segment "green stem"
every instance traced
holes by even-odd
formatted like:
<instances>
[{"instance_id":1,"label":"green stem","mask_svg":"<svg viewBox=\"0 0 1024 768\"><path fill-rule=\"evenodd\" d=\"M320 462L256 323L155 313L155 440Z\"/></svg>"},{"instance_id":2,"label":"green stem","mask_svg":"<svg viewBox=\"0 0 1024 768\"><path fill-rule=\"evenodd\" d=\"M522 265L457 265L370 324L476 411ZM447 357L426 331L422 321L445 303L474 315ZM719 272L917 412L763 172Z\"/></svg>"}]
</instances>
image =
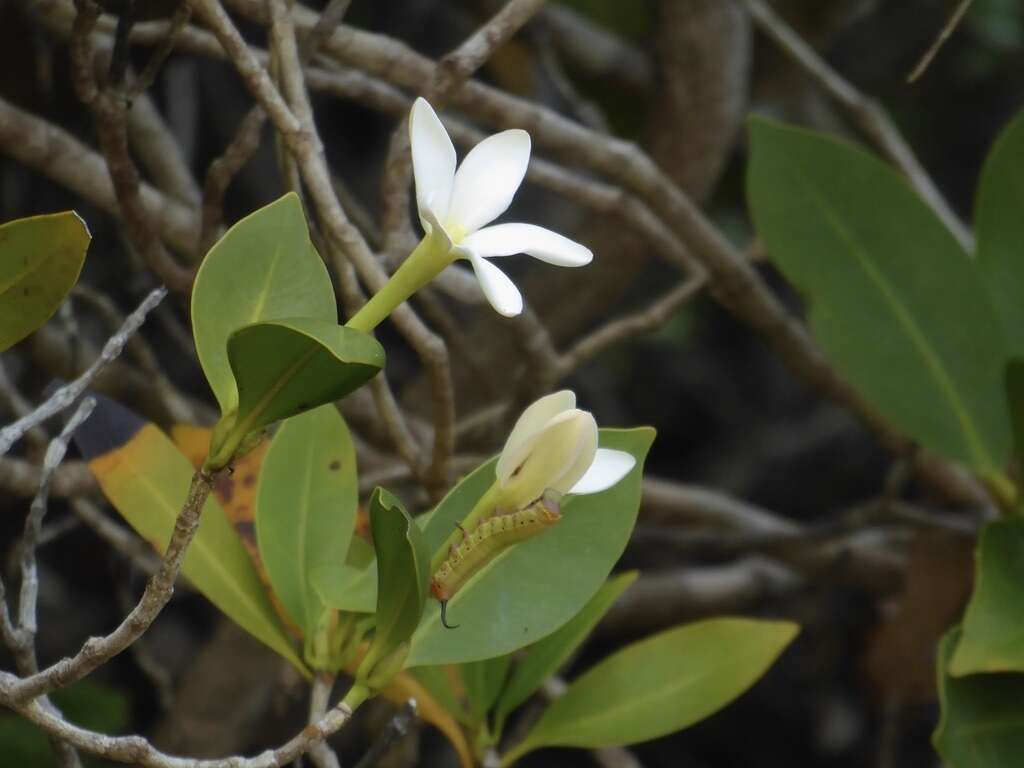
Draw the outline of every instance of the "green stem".
<instances>
[{"instance_id":1,"label":"green stem","mask_svg":"<svg viewBox=\"0 0 1024 768\"><path fill-rule=\"evenodd\" d=\"M448 557L450 548L463 537L463 530L467 532L472 531L482 519L495 511L500 497L500 489L496 480L476 503L471 511L461 522L462 530L456 528L447 538L435 554L431 562L431 573L435 573Z\"/></svg>"},{"instance_id":2,"label":"green stem","mask_svg":"<svg viewBox=\"0 0 1024 768\"><path fill-rule=\"evenodd\" d=\"M360 705L373 695L370 688L356 681L346 694L341 703L343 705L347 705L350 711L354 713Z\"/></svg>"},{"instance_id":3,"label":"green stem","mask_svg":"<svg viewBox=\"0 0 1024 768\"><path fill-rule=\"evenodd\" d=\"M508 768L533 749L527 740L518 744L501 756L500 764L500 768Z\"/></svg>"},{"instance_id":4,"label":"green stem","mask_svg":"<svg viewBox=\"0 0 1024 768\"><path fill-rule=\"evenodd\" d=\"M347 327L366 332L370 332L385 319L401 304L420 288L427 284L452 262L449 255L436 239L429 236L424 237L383 287L346 323Z\"/></svg>"},{"instance_id":5,"label":"green stem","mask_svg":"<svg viewBox=\"0 0 1024 768\"><path fill-rule=\"evenodd\" d=\"M1005 473L994 471L982 475L982 480L995 500L1000 509L1006 514L1019 513L1021 504L1019 491L1015 484Z\"/></svg>"}]
</instances>

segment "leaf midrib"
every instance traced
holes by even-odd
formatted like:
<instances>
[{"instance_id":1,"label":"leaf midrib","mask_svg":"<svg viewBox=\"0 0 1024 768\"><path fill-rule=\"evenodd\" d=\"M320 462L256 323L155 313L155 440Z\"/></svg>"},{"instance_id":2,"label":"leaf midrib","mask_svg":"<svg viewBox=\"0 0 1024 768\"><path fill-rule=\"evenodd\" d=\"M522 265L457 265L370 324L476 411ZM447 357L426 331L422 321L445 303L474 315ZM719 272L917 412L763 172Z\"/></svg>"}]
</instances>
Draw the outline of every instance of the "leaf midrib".
<instances>
[{"instance_id":1,"label":"leaf midrib","mask_svg":"<svg viewBox=\"0 0 1024 768\"><path fill-rule=\"evenodd\" d=\"M604 705L602 709L589 717L575 719L568 723L574 729L582 727L593 728L595 723L599 725L603 721L609 720L614 723L619 720L621 715L631 709L637 709L673 696L715 674L748 663L748 658L735 660L698 672L692 676L684 678L676 678L674 682L645 695L633 696L626 700L619 699L609 704ZM528 737L527 741L538 745L555 743L541 741ZM541 731L540 723L536 731ZM754 682L750 681L744 689Z\"/></svg>"},{"instance_id":2,"label":"leaf midrib","mask_svg":"<svg viewBox=\"0 0 1024 768\"><path fill-rule=\"evenodd\" d=\"M975 459L979 467L988 468L993 467L993 462L974 426L970 413L962 399L956 386L943 366L942 361L909 311L903 305L883 274L876 268L852 232L845 227L833 209L825 204L822 196L816 192L814 183L811 179L798 171L801 180L813 194L809 195L813 204L822 214L838 236L849 248L868 280L875 286L920 355L926 368L930 371L946 400L958 423L969 452Z\"/></svg>"},{"instance_id":3,"label":"leaf midrib","mask_svg":"<svg viewBox=\"0 0 1024 768\"><path fill-rule=\"evenodd\" d=\"M310 511L310 493L312 466L311 443L307 442L305 446L306 450L305 473L300 499L300 516L298 530L298 547L299 593L303 609L304 629L307 635L312 633L316 617L311 616L311 596L309 592L311 588L308 576L308 565L310 561L310 549L307 534Z\"/></svg>"}]
</instances>

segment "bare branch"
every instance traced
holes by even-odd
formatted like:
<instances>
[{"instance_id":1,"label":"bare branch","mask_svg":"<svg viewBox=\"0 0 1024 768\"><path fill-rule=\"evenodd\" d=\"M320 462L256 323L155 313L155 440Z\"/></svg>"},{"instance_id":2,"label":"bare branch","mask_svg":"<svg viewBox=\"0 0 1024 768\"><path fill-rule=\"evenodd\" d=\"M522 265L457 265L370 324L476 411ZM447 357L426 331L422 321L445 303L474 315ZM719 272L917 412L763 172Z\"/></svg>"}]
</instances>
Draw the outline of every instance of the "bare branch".
<instances>
[{"instance_id":1,"label":"bare branch","mask_svg":"<svg viewBox=\"0 0 1024 768\"><path fill-rule=\"evenodd\" d=\"M118 357L130 338L142 324L148 314L167 295L167 289L160 287L150 292L137 309L128 316L118 332L107 341L98 359L92 363L86 371L74 381L61 387L51 396L30 413L0 430L0 456L5 455L12 445L16 441L30 429L73 404L88 387L105 365Z\"/></svg>"},{"instance_id":2,"label":"bare branch","mask_svg":"<svg viewBox=\"0 0 1024 768\"><path fill-rule=\"evenodd\" d=\"M670 319L681 306L703 288L707 281L703 274L698 274L682 283L645 309L608 322L577 342L560 360L561 375L565 375L610 346L637 335L651 331L661 326Z\"/></svg>"},{"instance_id":3,"label":"bare branch","mask_svg":"<svg viewBox=\"0 0 1024 768\"><path fill-rule=\"evenodd\" d=\"M907 78L907 83L913 83L924 73L943 45L960 23L972 4L973 0L962 0L947 22L942 28L937 38L920 59Z\"/></svg>"},{"instance_id":4,"label":"bare branch","mask_svg":"<svg viewBox=\"0 0 1024 768\"><path fill-rule=\"evenodd\" d=\"M23 497L32 497L38 488L41 472L39 465L24 459L12 457L1 457L0 462L0 487L9 493ZM51 495L57 498L67 498L95 492L98 488L95 478L83 461L66 461L53 475Z\"/></svg>"},{"instance_id":5,"label":"bare branch","mask_svg":"<svg viewBox=\"0 0 1024 768\"><path fill-rule=\"evenodd\" d=\"M63 129L0 99L0 151L12 158L46 176L107 212L120 217L121 211L103 158ZM140 204L145 209L148 219L159 231L161 236L178 252L188 254L194 253L197 230L197 218L193 212L175 200L166 197L150 185L143 183L139 189Z\"/></svg>"},{"instance_id":6,"label":"bare branch","mask_svg":"<svg viewBox=\"0 0 1024 768\"><path fill-rule=\"evenodd\" d=\"M21 546L21 583L19 601L19 620L20 630L26 638L24 642L32 644L37 629L36 620L36 607L38 592L38 576L36 564L36 550L44 518L47 511L50 487L54 472L63 460L72 434L91 414L97 402L92 398L85 398L79 405L57 438L51 441L44 458L38 492L32 502L25 526Z\"/></svg>"},{"instance_id":7,"label":"bare branch","mask_svg":"<svg viewBox=\"0 0 1024 768\"><path fill-rule=\"evenodd\" d=\"M741 0L759 27L802 68L816 83L849 112L862 131L906 177L918 193L965 249L973 250L973 236L951 209L894 124L881 106L858 91L826 62L763 0Z\"/></svg>"},{"instance_id":8,"label":"bare branch","mask_svg":"<svg viewBox=\"0 0 1024 768\"><path fill-rule=\"evenodd\" d=\"M174 590L174 583L183 562L187 548L198 527L202 508L212 488L213 477L197 471L193 476L187 498L178 516L159 571L149 581L139 602L115 630L103 638L89 638L75 656L63 659L36 674L23 679L8 675L0 677L0 700L13 705L32 719L32 713L37 712L33 705L26 708L16 706L42 694L67 685L82 678L124 650L146 631L170 599ZM68 738L69 742L76 743L74 739Z\"/></svg>"},{"instance_id":9,"label":"bare branch","mask_svg":"<svg viewBox=\"0 0 1024 768\"><path fill-rule=\"evenodd\" d=\"M152 99L146 94L141 94L133 100L131 109L128 113L129 138L142 164L160 189L171 198L191 208L199 207L200 192L196 181L183 156L182 147L164 121ZM161 237L165 237L162 224L153 222ZM142 185L140 192L145 206L146 187ZM155 218L150 212L150 221Z\"/></svg>"},{"instance_id":10,"label":"bare branch","mask_svg":"<svg viewBox=\"0 0 1024 768\"><path fill-rule=\"evenodd\" d=\"M353 713L345 703L340 703L330 710L317 722L309 725L284 745L251 758L237 757L214 759L183 758L163 754L141 736L109 736L84 729L67 722L37 701L26 703L4 702L38 726L79 749L118 761L149 768L281 768L308 751L311 746L322 741L345 725ZM10 675L0 672L0 696L7 687Z\"/></svg>"},{"instance_id":11,"label":"bare branch","mask_svg":"<svg viewBox=\"0 0 1024 768\"><path fill-rule=\"evenodd\" d=\"M456 49L445 56L437 63L431 87L429 91L431 100L441 103L487 61L499 47L510 39L543 5L546 0L510 0L490 20L480 27Z\"/></svg>"},{"instance_id":12,"label":"bare branch","mask_svg":"<svg viewBox=\"0 0 1024 768\"><path fill-rule=\"evenodd\" d=\"M128 148L127 103L120 81L101 89L96 81L92 39L92 31L99 16L99 8L93 0L75 0L80 12L75 20L71 35L72 80L80 100L92 110L96 120L101 146L125 224L125 230L132 245L150 267L171 290L188 294L191 289L194 271L180 266L167 251L162 242L155 234L140 196L140 177Z\"/></svg>"},{"instance_id":13,"label":"bare branch","mask_svg":"<svg viewBox=\"0 0 1024 768\"><path fill-rule=\"evenodd\" d=\"M183 28L188 24L191 14L191 9L186 2L179 2L169 26L167 34L151 55L144 68L130 88L127 93L128 102L132 101L151 87L155 80L164 62L173 50L178 36Z\"/></svg>"},{"instance_id":14,"label":"bare branch","mask_svg":"<svg viewBox=\"0 0 1024 768\"><path fill-rule=\"evenodd\" d=\"M334 675L316 674L311 689L309 723L314 725L322 719L328 708L330 695L335 681ZM310 761L318 768L341 768L337 755L324 741L312 745L309 751Z\"/></svg>"}]
</instances>

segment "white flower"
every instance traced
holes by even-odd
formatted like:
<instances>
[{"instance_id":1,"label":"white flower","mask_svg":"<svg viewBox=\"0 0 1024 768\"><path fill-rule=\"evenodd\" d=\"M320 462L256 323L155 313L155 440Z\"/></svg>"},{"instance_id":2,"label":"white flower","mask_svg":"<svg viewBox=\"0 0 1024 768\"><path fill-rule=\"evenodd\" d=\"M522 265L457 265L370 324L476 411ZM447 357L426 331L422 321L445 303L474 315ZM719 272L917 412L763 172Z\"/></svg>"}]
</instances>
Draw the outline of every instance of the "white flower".
<instances>
[{"instance_id":1,"label":"white flower","mask_svg":"<svg viewBox=\"0 0 1024 768\"><path fill-rule=\"evenodd\" d=\"M523 508L550 490L560 494L588 494L603 491L619 482L635 465L634 456L619 450L598 448L598 430L593 415L576 408L575 394L567 389L539 399L528 407L519 418L507 440L496 467L496 472L502 507Z\"/></svg>"},{"instance_id":2,"label":"white flower","mask_svg":"<svg viewBox=\"0 0 1024 768\"><path fill-rule=\"evenodd\" d=\"M552 231L535 225L514 223L484 227L507 209L526 172L531 147L529 134L521 129L507 130L484 139L467 154L456 172L456 151L442 123L426 100L418 98L412 107L409 126L418 211L425 233L439 237L452 258L465 258L470 261L483 292L496 311L505 316L516 316L522 311L522 297L513 282L487 258L524 253L554 265L573 267L582 266L592 261L592 252L586 247Z\"/></svg>"}]
</instances>

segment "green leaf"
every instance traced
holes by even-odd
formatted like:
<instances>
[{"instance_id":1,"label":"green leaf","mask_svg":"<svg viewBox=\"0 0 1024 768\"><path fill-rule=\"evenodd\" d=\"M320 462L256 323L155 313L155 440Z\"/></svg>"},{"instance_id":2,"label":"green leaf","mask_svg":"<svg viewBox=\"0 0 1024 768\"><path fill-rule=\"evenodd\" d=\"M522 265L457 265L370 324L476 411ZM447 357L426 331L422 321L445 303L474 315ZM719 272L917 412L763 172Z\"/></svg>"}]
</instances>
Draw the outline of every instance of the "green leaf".
<instances>
[{"instance_id":1,"label":"green leaf","mask_svg":"<svg viewBox=\"0 0 1024 768\"><path fill-rule=\"evenodd\" d=\"M1024 458L1024 358L1014 358L1007 363L1004 377L1005 389L1010 416L1015 453L1018 459Z\"/></svg>"},{"instance_id":2,"label":"green leaf","mask_svg":"<svg viewBox=\"0 0 1024 768\"><path fill-rule=\"evenodd\" d=\"M1015 518L991 522L982 531L976 551L975 587L962 623L962 634L949 667L951 674L959 676L980 672L1024 672L1024 612L1020 609L1024 602L1024 519Z\"/></svg>"},{"instance_id":3,"label":"green leaf","mask_svg":"<svg viewBox=\"0 0 1024 768\"><path fill-rule=\"evenodd\" d=\"M895 171L867 153L829 137L758 119L751 121L751 160L748 173L748 194L754 221L773 261L807 299L810 324L816 338L838 370L882 415L930 450L964 462L980 472L1001 472L1012 442L1003 392L1004 347L996 314L975 266L949 233Z\"/></svg>"},{"instance_id":4,"label":"green leaf","mask_svg":"<svg viewBox=\"0 0 1024 768\"><path fill-rule=\"evenodd\" d=\"M191 307L192 326L199 360L223 414L231 413L238 406L238 394L228 358L228 339L238 329L257 322L293 317L307 317L337 324L336 300L328 271L311 243L301 203L295 193L290 193L240 220L213 246L202 262L194 283Z\"/></svg>"},{"instance_id":5,"label":"green leaf","mask_svg":"<svg viewBox=\"0 0 1024 768\"><path fill-rule=\"evenodd\" d=\"M643 462L654 436L654 429L642 428L630 430L603 429L600 433L600 446L627 451L636 458L636 466L622 481L602 493L568 497L563 505L563 519L542 535L509 548L470 580L448 603L448 623L461 625L455 630L442 627L436 603L431 603L415 635L407 666L461 663L500 656L529 645L559 628L575 615L600 588L626 546L635 523L640 500ZM494 459L472 472L449 493L426 522L424 534L431 551L438 549L453 529L494 481Z\"/></svg>"},{"instance_id":6,"label":"green leaf","mask_svg":"<svg viewBox=\"0 0 1024 768\"><path fill-rule=\"evenodd\" d=\"M378 487L371 496L369 511L378 566L378 581L375 635L362 666L371 671L375 663L388 656L409 640L421 617L428 590L430 554L419 528L396 498L386 490Z\"/></svg>"},{"instance_id":7,"label":"green leaf","mask_svg":"<svg viewBox=\"0 0 1024 768\"><path fill-rule=\"evenodd\" d=\"M637 578L638 572L630 571L609 579L577 614L561 628L527 649L525 657L518 661L509 682L502 692L496 708L496 719L500 723L515 709L525 702L543 683L548 677L556 673L580 646L600 620L622 594Z\"/></svg>"},{"instance_id":8,"label":"green leaf","mask_svg":"<svg viewBox=\"0 0 1024 768\"><path fill-rule=\"evenodd\" d=\"M345 559L354 530L358 500L355 448L344 420L333 405L326 405L284 422L276 433L265 457L260 475L255 515L258 548L275 593L289 614L308 636L315 630L324 607L310 577L311 569L322 563L340 562Z\"/></svg>"},{"instance_id":9,"label":"green leaf","mask_svg":"<svg viewBox=\"0 0 1024 768\"><path fill-rule=\"evenodd\" d=\"M473 725L483 723L487 714L494 704L507 678L512 659L510 655L506 654L495 658L460 664L459 673L465 690Z\"/></svg>"},{"instance_id":10,"label":"green leaf","mask_svg":"<svg viewBox=\"0 0 1024 768\"><path fill-rule=\"evenodd\" d=\"M167 436L151 423L144 423L118 404L103 397L90 421L94 427L117 425L94 437L86 430L75 437L108 500L139 534L161 552L165 549L190 485L193 469L190 463ZM243 544L215 498L211 496L205 504L198 529L186 555L182 571L199 591L236 623L294 664L305 675L308 671L296 653L292 643ZM126 423L132 427L121 441L121 431ZM114 437L119 438L115 447L102 444ZM83 443L87 437L93 446Z\"/></svg>"},{"instance_id":11,"label":"green leaf","mask_svg":"<svg viewBox=\"0 0 1024 768\"><path fill-rule=\"evenodd\" d=\"M1006 345L1011 355L1024 356L1024 283L1024 112L1021 112L1003 131L988 155L981 175L975 210L978 262L982 277L986 281L1001 322Z\"/></svg>"},{"instance_id":12,"label":"green leaf","mask_svg":"<svg viewBox=\"0 0 1024 768\"><path fill-rule=\"evenodd\" d=\"M373 336L329 322L306 318L293 318L255 324L240 329L229 338L228 351L232 370L238 384L239 400L236 424L244 424L246 433L318 406L341 398L363 385L383 367L385 360L384 350Z\"/></svg>"},{"instance_id":13,"label":"green leaf","mask_svg":"<svg viewBox=\"0 0 1024 768\"><path fill-rule=\"evenodd\" d=\"M377 604L377 585L378 575L375 561L364 567L354 566L348 563L320 563L311 572L312 583L325 605L334 609L353 612L370 613L374 612Z\"/></svg>"},{"instance_id":14,"label":"green leaf","mask_svg":"<svg viewBox=\"0 0 1024 768\"><path fill-rule=\"evenodd\" d=\"M13 220L0 226L0 351L5 350L43 325L57 310L78 279L91 237L84 221L72 211Z\"/></svg>"},{"instance_id":15,"label":"green leaf","mask_svg":"<svg viewBox=\"0 0 1024 768\"><path fill-rule=\"evenodd\" d=\"M479 721L468 710L467 703L455 692L455 686L462 681L453 679L458 675L458 666L422 666L405 672L415 678L446 711L460 722L472 729L479 725Z\"/></svg>"},{"instance_id":16,"label":"green leaf","mask_svg":"<svg viewBox=\"0 0 1024 768\"><path fill-rule=\"evenodd\" d=\"M1020 757L1024 750L1024 708L1020 705L1024 698L1024 674L989 674L958 677L947 674L946 670L960 638L960 628L953 628L941 641L937 665L941 718L932 738L933 745L949 768L1014 768L1020 764Z\"/></svg>"},{"instance_id":17,"label":"green leaf","mask_svg":"<svg viewBox=\"0 0 1024 768\"><path fill-rule=\"evenodd\" d=\"M502 764L509 764L541 746L562 746L592 748L626 745L659 737L696 723L727 705L759 679L800 630L792 623L721 617L674 628L627 646L598 664L571 683L565 695L553 701L524 741L510 752Z\"/></svg>"}]
</instances>

